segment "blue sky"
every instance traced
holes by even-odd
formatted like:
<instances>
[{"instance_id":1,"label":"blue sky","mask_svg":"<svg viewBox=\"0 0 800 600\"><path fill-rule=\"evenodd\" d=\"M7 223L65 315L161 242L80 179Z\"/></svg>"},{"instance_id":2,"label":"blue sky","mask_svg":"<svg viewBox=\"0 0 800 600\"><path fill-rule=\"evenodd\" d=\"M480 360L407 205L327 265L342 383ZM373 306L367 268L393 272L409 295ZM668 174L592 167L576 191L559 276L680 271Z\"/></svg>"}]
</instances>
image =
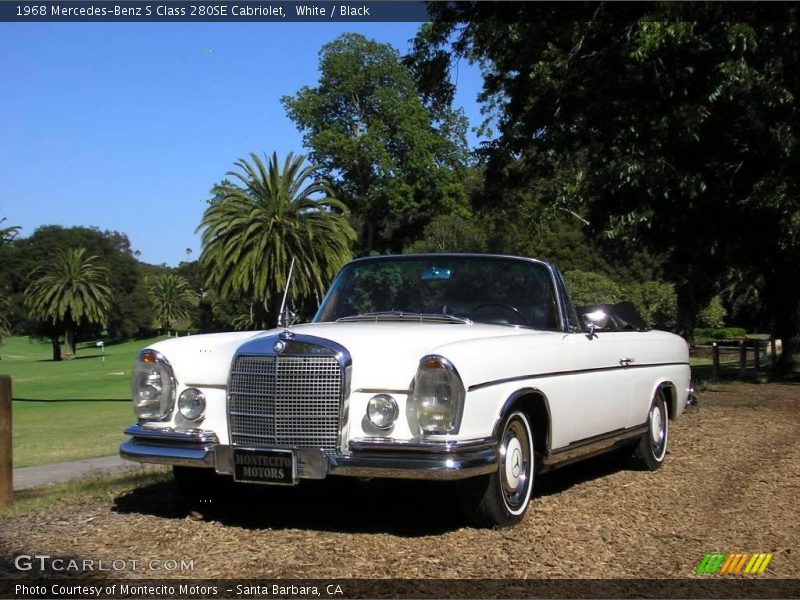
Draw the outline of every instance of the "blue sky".
<instances>
[{"instance_id":1,"label":"blue sky","mask_svg":"<svg viewBox=\"0 0 800 600\"><path fill-rule=\"evenodd\" d=\"M143 261L174 266L186 258L186 248L192 248L196 259L202 247L196 233L210 187L232 169L235 160L252 152L304 152L301 135L283 111L278 99L318 80L318 52L322 45L347 31L356 31L405 52L419 25L414 23L86 23L49 24L1 23L0 28L0 64L4 65L0 110L0 217L7 217L6 225L20 225L26 237L42 224L94 226L126 233ZM462 63L458 68L457 105L465 109L472 127L480 122L476 99L481 83L477 68Z\"/></svg>"}]
</instances>

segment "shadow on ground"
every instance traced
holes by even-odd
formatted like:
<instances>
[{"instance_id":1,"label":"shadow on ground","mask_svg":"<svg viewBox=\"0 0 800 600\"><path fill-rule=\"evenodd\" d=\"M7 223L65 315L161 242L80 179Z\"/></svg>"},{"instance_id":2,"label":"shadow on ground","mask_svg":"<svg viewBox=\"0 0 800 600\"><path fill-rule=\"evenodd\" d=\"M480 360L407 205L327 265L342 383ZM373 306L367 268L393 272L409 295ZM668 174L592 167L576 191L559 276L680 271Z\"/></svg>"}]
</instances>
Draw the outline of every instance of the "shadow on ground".
<instances>
[{"instance_id":1,"label":"shadow on ground","mask_svg":"<svg viewBox=\"0 0 800 600\"><path fill-rule=\"evenodd\" d=\"M175 483L171 480L137 488L115 499L113 510L119 513L135 513L168 519L190 519L214 521L230 526L248 529L301 529L353 533L386 533L406 537L438 535L470 526L461 512L459 486L455 483L384 479L362 480L332 476L322 481L305 480L295 487L267 486L232 484L229 478L219 477L207 500L200 503L190 503L184 499ZM535 488L535 498L557 494L574 486L624 469L627 464L618 452L586 461L537 477Z\"/></svg>"}]
</instances>

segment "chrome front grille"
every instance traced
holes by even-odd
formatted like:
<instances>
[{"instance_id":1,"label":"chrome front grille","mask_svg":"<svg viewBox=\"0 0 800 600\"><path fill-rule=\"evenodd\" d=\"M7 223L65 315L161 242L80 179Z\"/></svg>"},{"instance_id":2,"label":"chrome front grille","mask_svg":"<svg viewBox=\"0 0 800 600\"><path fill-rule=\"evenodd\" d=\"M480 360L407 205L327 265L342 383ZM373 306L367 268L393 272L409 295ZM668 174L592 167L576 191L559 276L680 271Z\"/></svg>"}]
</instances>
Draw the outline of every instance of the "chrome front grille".
<instances>
[{"instance_id":1,"label":"chrome front grille","mask_svg":"<svg viewBox=\"0 0 800 600\"><path fill-rule=\"evenodd\" d=\"M229 424L232 443L239 446L281 448L291 447L337 449L343 391L341 366L336 356L282 356L264 355L254 356L242 355L234 358L229 383Z\"/></svg>"}]
</instances>

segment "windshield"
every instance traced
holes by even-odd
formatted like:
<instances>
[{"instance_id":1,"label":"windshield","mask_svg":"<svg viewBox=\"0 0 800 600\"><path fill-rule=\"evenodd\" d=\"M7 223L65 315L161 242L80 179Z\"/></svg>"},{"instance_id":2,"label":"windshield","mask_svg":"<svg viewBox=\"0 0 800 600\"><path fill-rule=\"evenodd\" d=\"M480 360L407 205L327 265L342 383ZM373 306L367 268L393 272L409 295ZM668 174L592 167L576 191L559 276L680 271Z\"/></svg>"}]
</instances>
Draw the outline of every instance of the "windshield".
<instances>
[{"instance_id":1,"label":"windshield","mask_svg":"<svg viewBox=\"0 0 800 600\"><path fill-rule=\"evenodd\" d=\"M560 330L555 294L550 272L543 263L502 257L478 256L431 255L388 258L360 261L347 265L337 277L313 321L320 322L343 320L431 320L456 323L469 321L531 327L548 330Z\"/></svg>"}]
</instances>

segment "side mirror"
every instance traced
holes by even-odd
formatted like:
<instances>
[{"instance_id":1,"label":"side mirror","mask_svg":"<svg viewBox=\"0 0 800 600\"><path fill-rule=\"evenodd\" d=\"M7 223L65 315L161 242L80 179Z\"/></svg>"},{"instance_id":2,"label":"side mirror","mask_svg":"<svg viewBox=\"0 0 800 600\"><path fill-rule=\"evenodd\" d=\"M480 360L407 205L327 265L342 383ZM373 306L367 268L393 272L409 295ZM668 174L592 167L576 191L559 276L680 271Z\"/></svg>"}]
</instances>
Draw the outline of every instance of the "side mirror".
<instances>
[{"instance_id":1,"label":"side mirror","mask_svg":"<svg viewBox=\"0 0 800 600\"><path fill-rule=\"evenodd\" d=\"M581 316L589 338L595 337L595 331L601 331L607 328L609 323L609 316L604 310L595 310L594 311L583 313Z\"/></svg>"}]
</instances>

